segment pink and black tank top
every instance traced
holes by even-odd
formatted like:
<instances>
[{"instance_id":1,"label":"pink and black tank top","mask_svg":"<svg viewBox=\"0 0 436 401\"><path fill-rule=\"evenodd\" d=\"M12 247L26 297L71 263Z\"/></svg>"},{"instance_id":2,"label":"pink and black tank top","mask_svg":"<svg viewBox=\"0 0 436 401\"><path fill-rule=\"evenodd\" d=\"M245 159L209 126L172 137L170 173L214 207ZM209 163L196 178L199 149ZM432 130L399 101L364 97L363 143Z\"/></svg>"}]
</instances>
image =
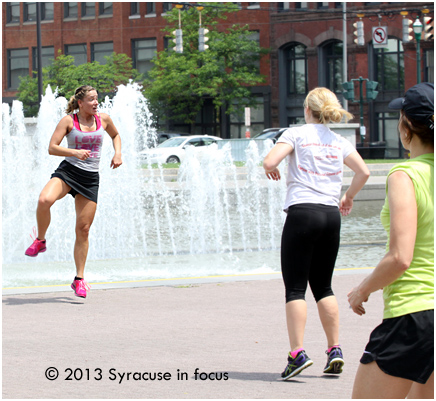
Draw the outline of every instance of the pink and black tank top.
<instances>
[{"instance_id":1,"label":"pink and black tank top","mask_svg":"<svg viewBox=\"0 0 436 401\"><path fill-rule=\"evenodd\" d=\"M65 160L71 164L86 171L99 172L99 165L103 140L104 130L101 123L100 117L96 115L95 116L97 127L96 131L87 132L81 131L78 119L77 114L72 114L73 122L73 128L66 136L68 144L68 148L73 149L85 149L90 150L90 157L85 160L81 160L75 157L66 157Z\"/></svg>"}]
</instances>

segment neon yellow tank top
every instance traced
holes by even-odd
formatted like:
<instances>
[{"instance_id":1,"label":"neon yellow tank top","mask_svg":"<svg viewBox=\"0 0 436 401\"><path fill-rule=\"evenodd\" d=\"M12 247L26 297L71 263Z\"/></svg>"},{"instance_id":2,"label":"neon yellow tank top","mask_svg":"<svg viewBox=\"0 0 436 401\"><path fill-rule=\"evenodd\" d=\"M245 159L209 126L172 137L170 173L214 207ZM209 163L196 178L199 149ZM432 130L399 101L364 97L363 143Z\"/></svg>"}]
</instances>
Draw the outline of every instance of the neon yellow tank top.
<instances>
[{"instance_id":1,"label":"neon yellow tank top","mask_svg":"<svg viewBox=\"0 0 436 401\"><path fill-rule=\"evenodd\" d=\"M401 277L383 289L384 307L383 319L396 317L421 311L434 309L434 153L422 155L413 159L397 164L390 170L389 175L398 170L404 171L413 180L418 213L418 224L413 259L410 266ZM389 239L390 229L390 212L387 196L381 212L381 220ZM388 241L386 251L390 250Z\"/></svg>"}]
</instances>

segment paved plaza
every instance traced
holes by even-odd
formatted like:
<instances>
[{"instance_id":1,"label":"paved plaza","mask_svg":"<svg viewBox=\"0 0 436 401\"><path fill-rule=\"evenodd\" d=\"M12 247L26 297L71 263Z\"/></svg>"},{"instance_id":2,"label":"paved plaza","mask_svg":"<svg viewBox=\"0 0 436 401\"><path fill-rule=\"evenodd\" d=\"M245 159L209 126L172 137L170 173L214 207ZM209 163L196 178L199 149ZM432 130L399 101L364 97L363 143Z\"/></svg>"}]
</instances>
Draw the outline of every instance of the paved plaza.
<instances>
[{"instance_id":1,"label":"paved plaza","mask_svg":"<svg viewBox=\"0 0 436 401\"><path fill-rule=\"evenodd\" d=\"M361 318L348 309L347 294L371 269L343 270L334 275L334 288L340 306L341 342L346 363L341 376L327 376L322 373L326 360L326 342L312 295L308 293L308 319L304 348L315 364L288 382L279 381L280 372L284 369L289 348L284 313L284 288L280 275L248 276L232 279L216 278L203 282L186 280L175 283L164 281L146 286L122 288L97 287L91 290L87 299L76 298L71 290L3 295L3 398L90 399L134 399L138 398L177 399L345 399L350 398L356 369L371 330L382 320L382 301L381 292L372 295L367 305L367 314Z\"/></svg>"}]
</instances>

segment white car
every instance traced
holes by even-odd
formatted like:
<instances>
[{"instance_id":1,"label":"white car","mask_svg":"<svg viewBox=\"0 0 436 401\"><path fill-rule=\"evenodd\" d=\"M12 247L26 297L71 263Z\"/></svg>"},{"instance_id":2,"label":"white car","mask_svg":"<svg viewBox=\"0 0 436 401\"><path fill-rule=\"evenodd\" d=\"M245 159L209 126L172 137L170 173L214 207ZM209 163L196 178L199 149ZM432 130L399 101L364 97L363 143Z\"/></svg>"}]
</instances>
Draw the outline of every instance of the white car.
<instances>
[{"instance_id":1,"label":"white car","mask_svg":"<svg viewBox=\"0 0 436 401\"><path fill-rule=\"evenodd\" d=\"M206 136L194 135L192 136L183 136L170 138L154 148L144 150L139 153L140 160L145 163L153 164L158 163L164 164L165 163L181 163L185 156L185 149L189 146L193 146L196 153L201 157L201 154L207 151L213 144L222 139L214 136Z\"/></svg>"}]
</instances>

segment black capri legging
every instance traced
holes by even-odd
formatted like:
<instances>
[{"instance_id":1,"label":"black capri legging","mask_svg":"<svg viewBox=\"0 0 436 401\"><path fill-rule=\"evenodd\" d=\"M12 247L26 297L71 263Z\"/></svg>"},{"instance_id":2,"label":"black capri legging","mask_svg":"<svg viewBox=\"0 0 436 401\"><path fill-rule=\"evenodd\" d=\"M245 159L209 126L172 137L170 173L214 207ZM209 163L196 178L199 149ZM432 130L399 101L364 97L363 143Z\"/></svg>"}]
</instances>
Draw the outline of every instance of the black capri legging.
<instances>
[{"instance_id":1,"label":"black capri legging","mask_svg":"<svg viewBox=\"0 0 436 401\"><path fill-rule=\"evenodd\" d=\"M282 235L281 248L281 264L286 293L286 303L295 300L304 299L308 281L316 302L328 296L334 295L331 286L332 277L339 247L341 220L338 207L316 204L297 204L289 208Z\"/></svg>"}]
</instances>

